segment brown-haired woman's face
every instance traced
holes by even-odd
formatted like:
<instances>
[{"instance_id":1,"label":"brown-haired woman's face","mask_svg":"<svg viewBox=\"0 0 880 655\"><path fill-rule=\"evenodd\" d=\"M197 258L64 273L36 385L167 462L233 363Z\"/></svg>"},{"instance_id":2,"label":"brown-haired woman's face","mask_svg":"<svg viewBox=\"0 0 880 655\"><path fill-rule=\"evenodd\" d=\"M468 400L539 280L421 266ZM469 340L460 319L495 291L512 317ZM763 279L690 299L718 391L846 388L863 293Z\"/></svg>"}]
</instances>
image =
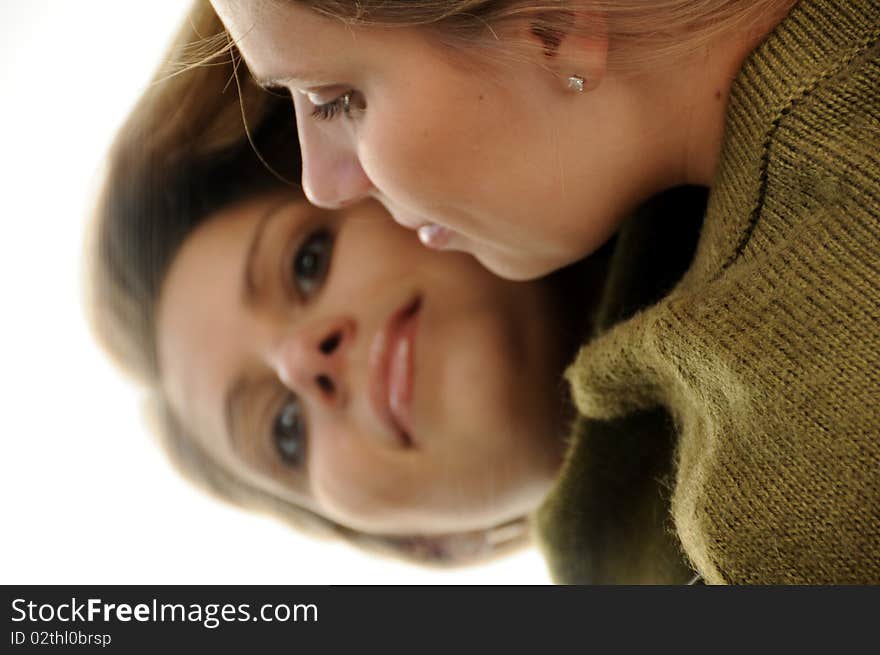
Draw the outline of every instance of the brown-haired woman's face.
<instances>
[{"instance_id":1,"label":"brown-haired woman's face","mask_svg":"<svg viewBox=\"0 0 880 655\"><path fill-rule=\"evenodd\" d=\"M561 458L561 393L558 377L564 362L556 314L545 283L511 283L492 276L467 255L423 249L415 235L392 222L379 204L370 200L339 211L318 210L295 196L274 194L257 198L213 216L187 239L168 272L159 306L158 339L163 387L172 406L194 438L223 466L252 485L355 529L382 534L437 533L484 528L525 514L536 505L552 480Z\"/></svg>"},{"instance_id":2,"label":"brown-haired woman's face","mask_svg":"<svg viewBox=\"0 0 880 655\"><path fill-rule=\"evenodd\" d=\"M551 60L538 53L536 62L515 59L493 66L481 59L479 68L464 66L419 29L352 26L320 15L302 3L211 0L254 76L265 84L283 87L292 93L302 154L304 190L314 204L332 209L369 196L380 201L399 224L419 231L428 246L469 252L497 274L510 279L533 279L580 259L604 243L616 229L621 210L629 208L635 180L630 157L642 140L615 106L591 93L586 101L546 70ZM521 30L529 35L527 20Z\"/></svg>"}]
</instances>

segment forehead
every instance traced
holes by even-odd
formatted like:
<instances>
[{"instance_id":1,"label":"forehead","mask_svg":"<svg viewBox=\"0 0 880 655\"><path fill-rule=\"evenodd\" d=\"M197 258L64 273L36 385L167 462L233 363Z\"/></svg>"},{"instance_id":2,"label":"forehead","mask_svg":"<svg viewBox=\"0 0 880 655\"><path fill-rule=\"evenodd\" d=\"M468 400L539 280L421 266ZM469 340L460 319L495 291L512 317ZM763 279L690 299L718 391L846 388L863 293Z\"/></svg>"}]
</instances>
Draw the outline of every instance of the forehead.
<instances>
[{"instance_id":1,"label":"forehead","mask_svg":"<svg viewBox=\"0 0 880 655\"><path fill-rule=\"evenodd\" d=\"M323 16L296 2L236 2L232 0L213 0L212 4L257 79L296 78L298 82L319 84L326 81L322 66L323 61L337 63L341 60L358 63L349 46L357 45L362 48L369 42L370 28L352 28L338 20Z\"/></svg>"},{"instance_id":2,"label":"forehead","mask_svg":"<svg viewBox=\"0 0 880 655\"><path fill-rule=\"evenodd\" d=\"M222 395L222 388L237 351L235 336L240 331L237 321L243 268L249 233L259 214L259 205L249 204L224 211L209 219L188 237L175 257L165 279L158 305L156 338L162 385L172 407L191 434L199 436L200 440L222 433L223 426L210 408Z\"/></svg>"}]
</instances>

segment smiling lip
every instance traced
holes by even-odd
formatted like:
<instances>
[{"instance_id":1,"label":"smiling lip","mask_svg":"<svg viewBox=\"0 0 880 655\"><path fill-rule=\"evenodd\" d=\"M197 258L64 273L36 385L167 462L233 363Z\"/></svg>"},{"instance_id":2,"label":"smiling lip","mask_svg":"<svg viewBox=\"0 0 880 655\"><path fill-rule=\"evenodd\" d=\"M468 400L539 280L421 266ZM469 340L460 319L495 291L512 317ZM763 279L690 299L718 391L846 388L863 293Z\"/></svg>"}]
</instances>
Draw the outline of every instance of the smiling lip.
<instances>
[{"instance_id":1,"label":"smiling lip","mask_svg":"<svg viewBox=\"0 0 880 655\"><path fill-rule=\"evenodd\" d=\"M411 414L414 372L414 348L422 297L417 296L392 313L373 339L368 354L369 399L372 406L382 420L398 438L404 447L413 447Z\"/></svg>"}]
</instances>

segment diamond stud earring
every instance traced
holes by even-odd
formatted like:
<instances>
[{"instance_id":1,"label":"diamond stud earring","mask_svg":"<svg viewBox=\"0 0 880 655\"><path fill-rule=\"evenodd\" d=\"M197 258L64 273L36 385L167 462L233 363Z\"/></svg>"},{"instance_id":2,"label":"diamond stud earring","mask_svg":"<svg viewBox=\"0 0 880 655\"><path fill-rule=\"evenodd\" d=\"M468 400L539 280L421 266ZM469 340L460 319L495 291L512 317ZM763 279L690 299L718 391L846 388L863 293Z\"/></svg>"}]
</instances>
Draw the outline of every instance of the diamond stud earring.
<instances>
[{"instance_id":1,"label":"diamond stud earring","mask_svg":"<svg viewBox=\"0 0 880 655\"><path fill-rule=\"evenodd\" d=\"M585 78L581 76L577 75L572 75L567 78L568 88L576 92L581 93L585 92Z\"/></svg>"}]
</instances>

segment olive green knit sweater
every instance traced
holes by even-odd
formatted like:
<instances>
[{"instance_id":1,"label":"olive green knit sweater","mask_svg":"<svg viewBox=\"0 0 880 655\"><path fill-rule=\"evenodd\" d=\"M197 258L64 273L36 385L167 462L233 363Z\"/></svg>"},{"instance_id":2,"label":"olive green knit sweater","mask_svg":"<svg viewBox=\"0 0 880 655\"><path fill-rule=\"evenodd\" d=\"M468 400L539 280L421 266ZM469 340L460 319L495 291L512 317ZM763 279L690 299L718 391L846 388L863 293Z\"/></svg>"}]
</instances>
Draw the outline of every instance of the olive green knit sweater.
<instances>
[{"instance_id":1,"label":"olive green knit sweater","mask_svg":"<svg viewBox=\"0 0 880 655\"><path fill-rule=\"evenodd\" d=\"M711 583L880 583L880 0L802 0L747 60L732 88L720 165L693 260L679 283L663 298L613 326L583 348L567 373L580 418L559 483L536 517L538 536L556 578L562 582L683 582L693 569ZM675 216L663 217L667 229L675 230ZM611 266L631 266L622 255Z\"/></svg>"}]
</instances>

